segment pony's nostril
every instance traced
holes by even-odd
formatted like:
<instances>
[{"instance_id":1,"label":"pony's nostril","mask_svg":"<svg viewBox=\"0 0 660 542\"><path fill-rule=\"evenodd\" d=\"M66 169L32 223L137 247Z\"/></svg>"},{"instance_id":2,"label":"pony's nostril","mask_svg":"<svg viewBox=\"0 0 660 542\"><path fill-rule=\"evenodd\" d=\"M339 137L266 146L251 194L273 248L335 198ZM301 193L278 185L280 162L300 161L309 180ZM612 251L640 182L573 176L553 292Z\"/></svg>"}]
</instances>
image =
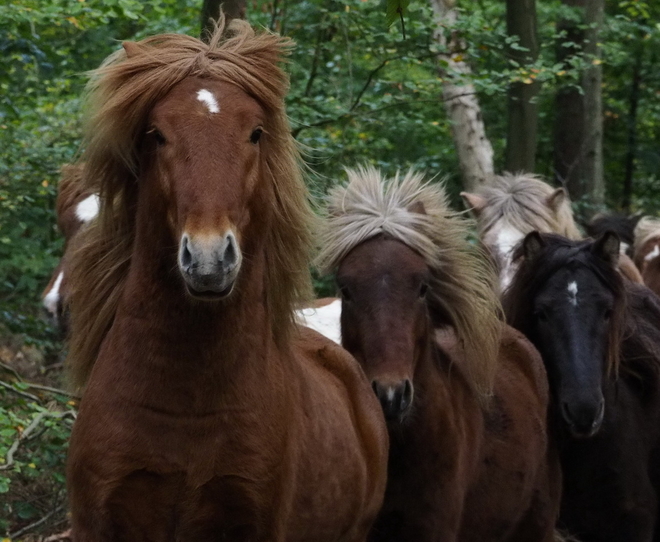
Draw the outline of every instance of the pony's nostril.
<instances>
[{"instance_id":1,"label":"pony's nostril","mask_svg":"<svg viewBox=\"0 0 660 542\"><path fill-rule=\"evenodd\" d=\"M222 261L226 267L230 267L235 265L237 261L237 252L235 239L233 235L228 235L228 242L224 252Z\"/></svg>"},{"instance_id":2,"label":"pony's nostril","mask_svg":"<svg viewBox=\"0 0 660 542\"><path fill-rule=\"evenodd\" d=\"M375 380L371 382L371 385L372 389L377 396L379 396L378 387L378 385L376 381Z\"/></svg>"},{"instance_id":3,"label":"pony's nostril","mask_svg":"<svg viewBox=\"0 0 660 542\"><path fill-rule=\"evenodd\" d=\"M186 270L190 268L192 263L192 255L188 247L189 245L188 237L184 236L182 240L182 245L180 259L181 264Z\"/></svg>"},{"instance_id":4,"label":"pony's nostril","mask_svg":"<svg viewBox=\"0 0 660 542\"><path fill-rule=\"evenodd\" d=\"M412 401L413 391L412 382L407 378L404 384L404 389L402 394L400 406L402 411L409 407Z\"/></svg>"}]
</instances>

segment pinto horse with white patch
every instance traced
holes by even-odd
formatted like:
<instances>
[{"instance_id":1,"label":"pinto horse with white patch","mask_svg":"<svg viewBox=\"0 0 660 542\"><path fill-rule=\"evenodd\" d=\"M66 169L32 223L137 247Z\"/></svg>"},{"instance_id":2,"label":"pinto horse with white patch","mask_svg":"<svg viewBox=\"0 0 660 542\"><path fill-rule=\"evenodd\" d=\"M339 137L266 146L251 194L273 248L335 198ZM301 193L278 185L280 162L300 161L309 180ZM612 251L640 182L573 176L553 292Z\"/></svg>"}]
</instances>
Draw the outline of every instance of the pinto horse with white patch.
<instances>
[{"instance_id":1,"label":"pinto horse with white patch","mask_svg":"<svg viewBox=\"0 0 660 542\"><path fill-rule=\"evenodd\" d=\"M71 253L74 238L83 226L96 218L99 208L99 198L93 189L84 187L81 178L84 168L80 165L67 165L62 168L62 175L58 187L58 193L56 201L56 209L57 225L65 240L63 255L42 295L42 304L54 324L66 333L68 319L66 306L68 298L68 261L71 257Z\"/></svg>"},{"instance_id":2,"label":"pinto horse with white patch","mask_svg":"<svg viewBox=\"0 0 660 542\"><path fill-rule=\"evenodd\" d=\"M551 426L558 442L564 480L560 526L581 541L617 542L654 542L659 540L658 507L660 492L660 300L645 287L623 279L617 269L620 247L617 235L609 231L595 241L574 241L555 235L531 232L517 251L525 253L520 268L504 298L504 306L508 321L527 336L541 352L547 370L551 393Z\"/></svg>"},{"instance_id":3,"label":"pinto horse with white patch","mask_svg":"<svg viewBox=\"0 0 660 542\"><path fill-rule=\"evenodd\" d=\"M294 309L311 289L308 261L312 217L296 148L283 107L288 81L278 64L291 42L272 33L255 34L246 21L234 20L225 32L222 18L208 45L190 36L166 34L127 44L96 71L90 84L90 106L83 183L93 179L101 194L100 216L86 229L72 263L71 338L68 362L74 384L87 383L70 441L67 476L74 542L145 541L364 542L382 502L386 479L387 435L381 409L356 361L348 352L319 334L294 323Z\"/></svg>"},{"instance_id":4,"label":"pinto horse with white patch","mask_svg":"<svg viewBox=\"0 0 660 542\"><path fill-rule=\"evenodd\" d=\"M390 449L385 503L369 539L374 542L552 542L559 505L561 478L556 453L547 433L548 386L540 355L527 339L498 320L499 304L493 288L494 274L477 249L468 243L468 224L449 208L442 186L427 183L414 171L386 182L377 170L368 168L348 171L349 184L331 191L326 222L320 237L319 266L335 271L342 298L341 328L343 345L357 357L371 382L388 421Z\"/></svg>"},{"instance_id":5,"label":"pinto horse with white patch","mask_svg":"<svg viewBox=\"0 0 660 542\"><path fill-rule=\"evenodd\" d=\"M637 224L635 231L633 254L634 261L641 273L644 282L655 294L660 296L660 219L648 217L644 217Z\"/></svg>"},{"instance_id":6,"label":"pinto horse with white patch","mask_svg":"<svg viewBox=\"0 0 660 542\"><path fill-rule=\"evenodd\" d=\"M500 279L499 288L500 294L504 293L510 284L520 263L513 256L516 247L528 233L535 231L558 234L571 239L577 240L583 238L573 218L570 201L567 193L562 187L554 189L533 174L520 174L514 175L506 173L500 176L494 176L489 183L474 193L462 192L466 205L476 217L479 237L497 268ZM642 283L642 279L636 267L628 257L624 255L618 263L620 272L632 282Z\"/></svg>"}]
</instances>

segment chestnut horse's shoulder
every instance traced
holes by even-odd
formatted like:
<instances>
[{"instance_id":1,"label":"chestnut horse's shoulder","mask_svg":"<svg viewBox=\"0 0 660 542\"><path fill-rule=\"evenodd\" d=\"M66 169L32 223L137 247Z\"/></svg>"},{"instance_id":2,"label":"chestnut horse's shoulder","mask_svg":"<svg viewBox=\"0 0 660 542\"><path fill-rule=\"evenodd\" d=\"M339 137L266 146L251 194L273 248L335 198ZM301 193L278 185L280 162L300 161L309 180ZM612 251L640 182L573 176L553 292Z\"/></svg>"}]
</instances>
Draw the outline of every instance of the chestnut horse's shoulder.
<instances>
[{"instance_id":1,"label":"chestnut horse's shoulder","mask_svg":"<svg viewBox=\"0 0 660 542\"><path fill-rule=\"evenodd\" d=\"M523 372L529 379L535 383L537 390L546 403L548 400L549 392L546 372L541 355L536 348L523 333L506 324L502 324L502 332L500 348L500 363L504 364L513 365Z\"/></svg>"}]
</instances>

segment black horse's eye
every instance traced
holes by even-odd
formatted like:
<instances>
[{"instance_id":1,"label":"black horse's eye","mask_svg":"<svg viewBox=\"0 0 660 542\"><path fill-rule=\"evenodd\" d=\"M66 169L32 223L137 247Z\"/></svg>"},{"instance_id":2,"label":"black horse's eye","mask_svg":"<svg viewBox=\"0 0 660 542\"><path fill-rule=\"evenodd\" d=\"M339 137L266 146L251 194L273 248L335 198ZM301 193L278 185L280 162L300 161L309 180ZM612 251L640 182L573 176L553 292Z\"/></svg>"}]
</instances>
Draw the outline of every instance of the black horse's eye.
<instances>
[{"instance_id":1,"label":"black horse's eye","mask_svg":"<svg viewBox=\"0 0 660 542\"><path fill-rule=\"evenodd\" d=\"M250 142L253 144L257 144L260 139L263 132L263 128L256 128L252 133L250 137Z\"/></svg>"},{"instance_id":2,"label":"black horse's eye","mask_svg":"<svg viewBox=\"0 0 660 542\"><path fill-rule=\"evenodd\" d=\"M543 322L547 322L548 320L548 313L545 309L541 309L534 312L534 316L538 321Z\"/></svg>"},{"instance_id":3,"label":"black horse's eye","mask_svg":"<svg viewBox=\"0 0 660 542\"><path fill-rule=\"evenodd\" d=\"M340 294L341 296L344 301L348 302L352 301L352 297L350 294L349 290L346 286L342 286L339 288Z\"/></svg>"},{"instance_id":4,"label":"black horse's eye","mask_svg":"<svg viewBox=\"0 0 660 542\"><path fill-rule=\"evenodd\" d=\"M148 133L152 135L156 142L158 146L162 146L166 144L167 141L163 134L157 129L156 128L152 128Z\"/></svg>"},{"instance_id":5,"label":"black horse's eye","mask_svg":"<svg viewBox=\"0 0 660 542\"><path fill-rule=\"evenodd\" d=\"M421 299L425 299L427 295L428 291L428 284L424 283L420 286L419 296Z\"/></svg>"}]
</instances>

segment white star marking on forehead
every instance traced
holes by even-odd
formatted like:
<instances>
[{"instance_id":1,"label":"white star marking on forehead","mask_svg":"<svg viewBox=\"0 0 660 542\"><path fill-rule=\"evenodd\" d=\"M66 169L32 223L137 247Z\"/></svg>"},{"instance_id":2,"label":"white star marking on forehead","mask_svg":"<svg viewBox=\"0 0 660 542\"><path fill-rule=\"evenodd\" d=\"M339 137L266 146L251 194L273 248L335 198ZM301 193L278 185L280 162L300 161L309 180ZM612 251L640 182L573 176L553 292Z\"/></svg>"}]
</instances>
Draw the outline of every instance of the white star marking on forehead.
<instances>
[{"instance_id":1,"label":"white star marking on forehead","mask_svg":"<svg viewBox=\"0 0 660 542\"><path fill-rule=\"evenodd\" d=\"M209 91L205 89L202 89L197 92L197 99L201 102L205 104L211 113L218 113L220 110L219 105L216 99L213 94Z\"/></svg>"},{"instance_id":2,"label":"white star marking on forehead","mask_svg":"<svg viewBox=\"0 0 660 542\"><path fill-rule=\"evenodd\" d=\"M568 284L567 290L569 294L569 301L573 306L577 306L578 302L577 299L577 295L578 289L577 284L574 280Z\"/></svg>"},{"instance_id":3,"label":"white star marking on forehead","mask_svg":"<svg viewBox=\"0 0 660 542\"><path fill-rule=\"evenodd\" d=\"M75 211L76 216L81 222L86 223L94 219L98 215L100 203L99 196L95 194L89 196L77 204Z\"/></svg>"},{"instance_id":4,"label":"white star marking on forehead","mask_svg":"<svg viewBox=\"0 0 660 542\"><path fill-rule=\"evenodd\" d=\"M660 255L660 246L656 244L653 250L647 254L644 258L644 260L648 262L652 260Z\"/></svg>"}]
</instances>

